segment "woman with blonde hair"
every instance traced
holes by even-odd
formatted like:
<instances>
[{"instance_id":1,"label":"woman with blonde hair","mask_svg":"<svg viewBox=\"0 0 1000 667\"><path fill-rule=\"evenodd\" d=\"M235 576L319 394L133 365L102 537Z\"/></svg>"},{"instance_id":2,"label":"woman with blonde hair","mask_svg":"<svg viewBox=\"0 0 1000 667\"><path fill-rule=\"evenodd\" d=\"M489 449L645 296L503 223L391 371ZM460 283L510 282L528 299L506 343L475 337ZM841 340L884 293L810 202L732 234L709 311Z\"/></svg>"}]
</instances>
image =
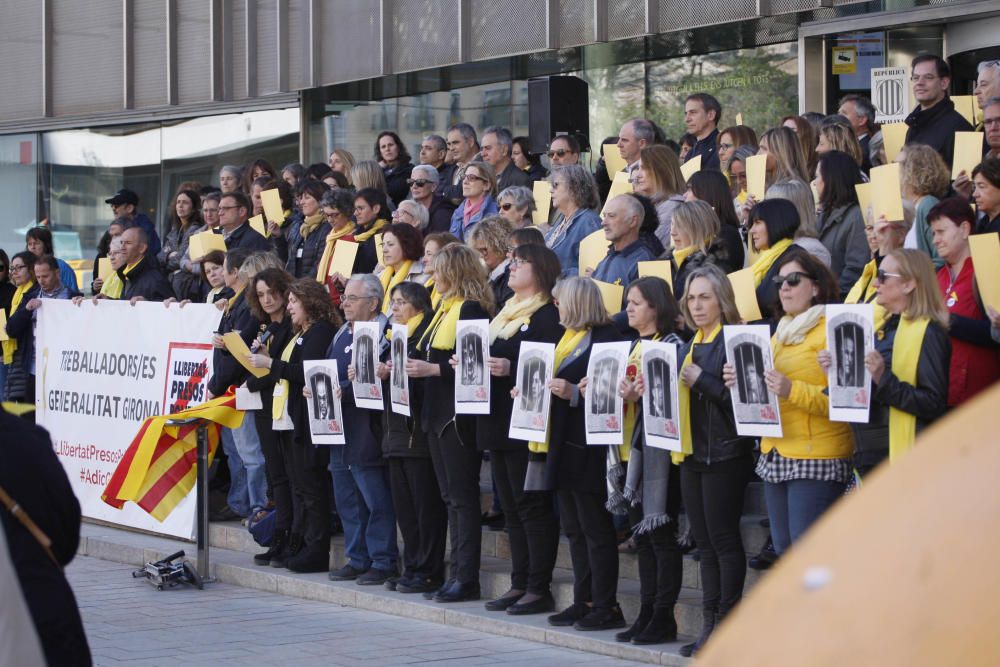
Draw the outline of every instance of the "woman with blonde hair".
<instances>
[{"instance_id":1,"label":"woman with blonde hair","mask_svg":"<svg viewBox=\"0 0 1000 667\"><path fill-rule=\"evenodd\" d=\"M806 160L797 136L794 132L786 127L777 127L767 131L761 136L757 155L767 155L766 169L767 177L766 181L769 186L777 181L796 179L806 182L810 181Z\"/></svg>"},{"instance_id":2,"label":"woman with blonde hair","mask_svg":"<svg viewBox=\"0 0 1000 667\"><path fill-rule=\"evenodd\" d=\"M810 174L814 171L818 156L816 151L818 139L816 131L811 123L806 119L796 115L782 117L781 125L792 130L798 137L799 143L806 161L806 165Z\"/></svg>"},{"instance_id":3,"label":"woman with blonde hair","mask_svg":"<svg viewBox=\"0 0 1000 667\"><path fill-rule=\"evenodd\" d=\"M485 268L474 250L465 245L451 244L442 248L432 261L435 284L442 297L434 316L416 347L420 358L410 358L406 365L407 377L423 380L423 395L439 397L424 402L421 417L442 498L446 501L451 545L451 570L449 580L434 594L433 599L442 603L475 600L480 598L481 516L479 478L481 454L476 445L475 415L456 415L454 409L455 371L450 362L456 351L457 325L459 320L491 319L495 306Z\"/></svg>"},{"instance_id":4,"label":"woman with blonde hair","mask_svg":"<svg viewBox=\"0 0 1000 667\"><path fill-rule=\"evenodd\" d=\"M811 187L806 183L796 179L777 182L766 190L765 199L784 199L790 201L796 208L799 214L800 223L794 237L794 244L804 248L827 266L831 264L832 258L830 253L819 239L816 229L817 225L816 205Z\"/></svg>"},{"instance_id":5,"label":"woman with blonde hair","mask_svg":"<svg viewBox=\"0 0 1000 667\"><path fill-rule=\"evenodd\" d=\"M686 187L677 154L668 147L661 145L652 145L641 149L639 165L632 175L635 192L649 198L655 207L659 223L655 235L664 246L669 246L672 213L678 205L684 201L684 194Z\"/></svg>"},{"instance_id":6,"label":"woman with blonde hair","mask_svg":"<svg viewBox=\"0 0 1000 667\"><path fill-rule=\"evenodd\" d=\"M905 154L900 165L900 181L903 199L913 205L915 211L914 222L904 242L904 247L918 249L930 256L936 269L942 267L945 262L938 255L927 218L930 211L938 202L946 196L950 187L950 171L937 150L922 144L911 144L905 147Z\"/></svg>"},{"instance_id":7,"label":"woman with blonde hair","mask_svg":"<svg viewBox=\"0 0 1000 667\"><path fill-rule=\"evenodd\" d=\"M674 212L674 224L671 231L673 282L673 293L679 302L683 296L688 276L694 269L706 264L718 265L720 269L727 272L741 268L732 265L724 242L720 235L721 224L717 215L709 204L700 200L681 203Z\"/></svg>"},{"instance_id":8,"label":"woman with blonde hair","mask_svg":"<svg viewBox=\"0 0 1000 667\"><path fill-rule=\"evenodd\" d=\"M851 128L838 123L824 125L820 130L816 149L817 157L832 151L838 151L848 154L855 162L860 170L863 159L863 154L861 146L856 136Z\"/></svg>"},{"instance_id":9,"label":"woman with blonde hair","mask_svg":"<svg viewBox=\"0 0 1000 667\"><path fill-rule=\"evenodd\" d=\"M352 153L342 148L335 148L329 156L329 165L332 171L338 172L344 175L347 180L349 186L354 186L354 182L352 178L352 169L356 162L356 160Z\"/></svg>"},{"instance_id":10,"label":"woman with blonde hair","mask_svg":"<svg viewBox=\"0 0 1000 667\"><path fill-rule=\"evenodd\" d=\"M348 179L358 191L368 188L379 190L388 197L388 189L384 173L381 167L377 162L370 160L364 160L355 163L350 169Z\"/></svg>"}]
</instances>

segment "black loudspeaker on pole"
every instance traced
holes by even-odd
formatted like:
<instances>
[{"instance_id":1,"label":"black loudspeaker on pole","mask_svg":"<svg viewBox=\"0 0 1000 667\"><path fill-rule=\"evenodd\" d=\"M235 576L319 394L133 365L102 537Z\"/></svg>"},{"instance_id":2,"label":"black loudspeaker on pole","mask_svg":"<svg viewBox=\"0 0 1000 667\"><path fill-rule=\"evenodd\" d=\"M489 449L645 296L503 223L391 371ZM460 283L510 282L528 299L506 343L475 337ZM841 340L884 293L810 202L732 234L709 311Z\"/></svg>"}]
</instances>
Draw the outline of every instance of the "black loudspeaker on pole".
<instances>
[{"instance_id":1,"label":"black loudspeaker on pole","mask_svg":"<svg viewBox=\"0 0 1000 667\"><path fill-rule=\"evenodd\" d=\"M576 76L552 76L532 79L528 81L529 128L530 150L534 153L545 153L548 149L551 141L556 135L571 134L579 141L583 150L589 150L589 121L588 86L586 82Z\"/></svg>"}]
</instances>

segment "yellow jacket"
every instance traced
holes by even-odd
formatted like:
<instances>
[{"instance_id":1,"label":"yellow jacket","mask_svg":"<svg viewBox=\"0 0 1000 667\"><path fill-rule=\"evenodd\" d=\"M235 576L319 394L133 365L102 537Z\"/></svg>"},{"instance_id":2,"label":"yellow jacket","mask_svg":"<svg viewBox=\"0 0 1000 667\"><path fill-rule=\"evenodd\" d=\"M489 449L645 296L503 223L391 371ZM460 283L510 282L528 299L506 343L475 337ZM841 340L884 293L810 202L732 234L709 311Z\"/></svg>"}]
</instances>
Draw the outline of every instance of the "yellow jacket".
<instances>
[{"instance_id":1,"label":"yellow jacket","mask_svg":"<svg viewBox=\"0 0 1000 667\"><path fill-rule=\"evenodd\" d=\"M783 457L797 459L828 459L849 457L853 453L854 442L849 424L829 421L828 396L825 392L829 380L817 361L817 352L826 349L825 318L820 318L819 322L808 332L804 341L794 345L784 345L772 338L775 368L789 378L793 384L788 399L779 399L783 437L779 438L764 437L761 442L761 450L764 454L776 447Z\"/></svg>"}]
</instances>

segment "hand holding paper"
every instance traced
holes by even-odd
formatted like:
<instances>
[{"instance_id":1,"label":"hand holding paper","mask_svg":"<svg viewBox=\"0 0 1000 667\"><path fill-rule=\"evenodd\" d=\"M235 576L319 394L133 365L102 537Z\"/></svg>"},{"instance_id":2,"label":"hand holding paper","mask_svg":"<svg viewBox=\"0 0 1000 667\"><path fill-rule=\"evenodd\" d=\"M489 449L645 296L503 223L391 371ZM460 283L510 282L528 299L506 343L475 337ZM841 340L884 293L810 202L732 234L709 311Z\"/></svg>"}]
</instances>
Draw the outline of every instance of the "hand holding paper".
<instances>
[{"instance_id":1,"label":"hand holding paper","mask_svg":"<svg viewBox=\"0 0 1000 667\"><path fill-rule=\"evenodd\" d=\"M579 260L578 269L581 276L586 275L587 269L595 269L602 259L607 255L609 243L602 228L582 239L579 246Z\"/></svg>"},{"instance_id":2,"label":"hand holding paper","mask_svg":"<svg viewBox=\"0 0 1000 667\"><path fill-rule=\"evenodd\" d=\"M747 179L747 191L748 195L758 202L765 200L766 184L766 167L767 155L755 155L748 157L745 164Z\"/></svg>"},{"instance_id":3,"label":"hand holding paper","mask_svg":"<svg viewBox=\"0 0 1000 667\"><path fill-rule=\"evenodd\" d=\"M891 163L871 169L870 180L873 210L873 219L877 220L883 214L889 222L895 222L904 220L900 180L900 163Z\"/></svg>"},{"instance_id":4,"label":"hand holding paper","mask_svg":"<svg viewBox=\"0 0 1000 667\"><path fill-rule=\"evenodd\" d=\"M251 353L248 347L238 333L231 331L222 336L226 348L230 353L245 369L256 377L260 378L265 376L269 373L269 369L263 368L258 368L250 365L248 358Z\"/></svg>"},{"instance_id":5,"label":"hand holding paper","mask_svg":"<svg viewBox=\"0 0 1000 667\"><path fill-rule=\"evenodd\" d=\"M533 194L536 210L532 212L532 221L534 225L540 225L548 222L551 205L551 184L546 180L539 180L534 182L533 187Z\"/></svg>"},{"instance_id":6,"label":"hand holding paper","mask_svg":"<svg viewBox=\"0 0 1000 667\"><path fill-rule=\"evenodd\" d=\"M265 190L261 192L261 198L264 214L268 222L272 222L280 224L284 221L284 211L281 202L278 190L276 189Z\"/></svg>"},{"instance_id":7,"label":"hand holding paper","mask_svg":"<svg viewBox=\"0 0 1000 667\"><path fill-rule=\"evenodd\" d=\"M728 274L729 279L733 288L736 302L741 318L748 323L763 319L756 296L756 288L752 269L750 267Z\"/></svg>"}]
</instances>

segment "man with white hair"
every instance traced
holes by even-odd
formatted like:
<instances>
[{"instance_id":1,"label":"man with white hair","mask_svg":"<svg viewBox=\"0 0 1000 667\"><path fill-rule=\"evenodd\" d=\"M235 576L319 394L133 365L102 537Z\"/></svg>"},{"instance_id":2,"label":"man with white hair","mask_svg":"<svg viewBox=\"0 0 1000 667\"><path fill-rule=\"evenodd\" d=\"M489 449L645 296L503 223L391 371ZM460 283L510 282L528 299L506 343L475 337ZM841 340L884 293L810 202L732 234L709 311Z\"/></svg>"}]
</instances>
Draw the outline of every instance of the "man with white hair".
<instances>
[{"instance_id":1,"label":"man with white hair","mask_svg":"<svg viewBox=\"0 0 1000 667\"><path fill-rule=\"evenodd\" d=\"M421 204L411 199L402 200L392 216L393 223L403 223L415 227L423 233L426 229L429 219L428 210Z\"/></svg>"},{"instance_id":2,"label":"man with white hair","mask_svg":"<svg viewBox=\"0 0 1000 667\"><path fill-rule=\"evenodd\" d=\"M625 169L629 174L638 166L641 149L655 143L655 128L650 121L640 118L635 118L624 123L619 133L618 148L627 165Z\"/></svg>"},{"instance_id":3,"label":"man with white hair","mask_svg":"<svg viewBox=\"0 0 1000 667\"><path fill-rule=\"evenodd\" d=\"M656 260L655 256L646 244L639 237L646 211L641 201L631 193L617 196L607 205L602 225L606 238L610 244L606 257L598 265L590 277L603 282L620 285L627 291L629 284L638 279L638 262Z\"/></svg>"},{"instance_id":4,"label":"man with white hair","mask_svg":"<svg viewBox=\"0 0 1000 667\"><path fill-rule=\"evenodd\" d=\"M1000 60L993 60L980 62L978 66L978 74L974 92L979 109L985 110L988 101L992 98L1000 97ZM981 124L975 129L982 130Z\"/></svg>"},{"instance_id":5,"label":"man with white hair","mask_svg":"<svg viewBox=\"0 0 1000 667\"><path fill-rule=\"evenodd\" d=\"M456 207L454 203L439 191L440 175L437 169L430 165L419 165L414 168L408 181L410 189L410 201L420 204L426 210L427 221L421 229L425 236L431 233L449 231L451 218Z\"/></svg>"}]
</instances>

